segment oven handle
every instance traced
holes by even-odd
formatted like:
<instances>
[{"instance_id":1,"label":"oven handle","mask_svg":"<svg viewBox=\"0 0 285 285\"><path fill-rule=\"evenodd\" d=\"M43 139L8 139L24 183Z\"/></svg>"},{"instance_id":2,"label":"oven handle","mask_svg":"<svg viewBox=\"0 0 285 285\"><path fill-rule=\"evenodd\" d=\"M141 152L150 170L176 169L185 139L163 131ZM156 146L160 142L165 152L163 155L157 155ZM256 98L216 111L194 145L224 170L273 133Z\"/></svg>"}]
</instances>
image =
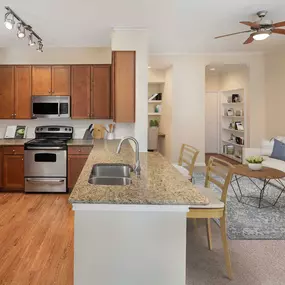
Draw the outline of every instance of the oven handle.
<instances>
[{"instance_id":1,"label":"oven handle","mask_svg":"<svg viewBox=\"0 0 285 285\"><path fill-rule=\"evenodd\" d=\"M55 185L64 183L65 180L63 179L52 180L48 179L26 179L26 181L31 183L38 184L46 184Z\"/></svg>"},{"instance_id":2,"label":"oven handle","mask_svg":"<svg viewBox=\"0 0 285 285\"><path fill-rule=\"evenodd\" d=\"M58 117L60 117L60 102L58 102Z\"/></svg>"},{"instance_id":3,"label":"oven handle","mask_svg":"<svg viewBox=\"0 0 285 285\"><path fill-rule=\"evenodd\" d=\"M61 150L64 148L60 147L33 147L35 146L31 147L27 146L27 150Z\"/></svg>"}]
</instances>

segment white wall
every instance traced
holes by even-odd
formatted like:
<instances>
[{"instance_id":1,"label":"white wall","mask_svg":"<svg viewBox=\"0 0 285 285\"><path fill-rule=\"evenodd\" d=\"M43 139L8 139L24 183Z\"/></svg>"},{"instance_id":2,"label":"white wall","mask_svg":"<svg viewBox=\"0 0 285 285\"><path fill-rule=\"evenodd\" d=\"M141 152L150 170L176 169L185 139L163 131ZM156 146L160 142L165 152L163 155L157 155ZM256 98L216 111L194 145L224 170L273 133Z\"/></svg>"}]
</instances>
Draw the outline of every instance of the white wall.
<instances>
[{"instance_id":1,"label":"white wall","mask_svg":"<svg viewBox=\"0 0 285 285\"><path fill-rule=\"evenodd\" d=\"M111 43L112 50L130 50L136 51L136 119L134 129L134 133L136 138L140 144L140 152L147 152L148 120L148 42L147 31L142 29L133 30L123 29L114 29L112 34L112 38Z\"/></svg>"},{"instance_id":2,"label":"white wall","mask_svg":"<svg viewBox=\"0 0 285 285\"><path fill-rule=\"evenodd\" d=\"M39 53L33 48L28 47L23 49L15 48L0 48L0 64L111 64L111 47L96 48L98 47L82 48L45 48L43 53Z\"/></svg>"},{"instance_id":3,"label":"white wall","mask_svg":"<svg viewBox=\"0 0 285 285\"><path fill-rule=\"evenodd\" d=\"M265 136L266 129L265 126L265 84L264 55L256 53L249 54L238 54L188 55L152 55L150 58L150 64L154 63L157 65L168 66L173 65L173 114L172 127L173 131L172 158L173 161L177 160L180 148L182 143L187 143L200 149L200 154L197 161L200 165L204 163L205 141L205 67L212 64L214 62L218 62L226 64L245 64L249 69L249 78L248 93L249 99L248 104L250 115L250 139L249 143L250 147L258 147L261 141Z\"/></svg>"},{"instance_id":4,"label":"white wall","mask_svg":"<svg viewBox=\"0 0 285 285\"><path fill-rule=\"evenodd\" d=\"M173 76L173 68L171 67L164 72L165 76L165 81L163 93L162 108L162 113L160 121L160 130L165 136L164 138L160 138L160 140L163 140L160 145L162 146L162 150L161 151L164 155L169 161L172 161L172 131L172 125L173 127L172 118L173 95L173 82L172 84Z\"/></svg>"},{"instance_id":5,"label":"white wall","mask_svg":"<svg viewBox=\"0 0 285 285\"><path fill-rule=\"evenodd\" d=\"M206 92L213 92L221 90L221 77L220 73L216 72L207 71L206 74L205 80L205 84Z\"/></svg>"},{"instance_id":6,"label":"white wall","mask_svg":"<svg viewBox=\"0 0 285 285\"><path fill-rule=\"evenodd\" d=\"M265 70L266 74L265 78L266 86L266 110L267 120L266 124L267 128L266 137L271 138L275 136L285 136L285 114L284 110L285 102L285 55L284 51L279 53L267 54L265 57L265 64L266 68Z\"/></svg>"},{"instance_id":7,"label":"white wall","mask_svg":"<svg viewBox=\"0 0 285 285\"><path fill-rule=\"evenodd\" d=\"M165 70L161 69L157 69L149 68L148 71L148 81L149 83L153 82L155 83L160 82L164 82L165 80Z\"/></svg>"}]
</instances>

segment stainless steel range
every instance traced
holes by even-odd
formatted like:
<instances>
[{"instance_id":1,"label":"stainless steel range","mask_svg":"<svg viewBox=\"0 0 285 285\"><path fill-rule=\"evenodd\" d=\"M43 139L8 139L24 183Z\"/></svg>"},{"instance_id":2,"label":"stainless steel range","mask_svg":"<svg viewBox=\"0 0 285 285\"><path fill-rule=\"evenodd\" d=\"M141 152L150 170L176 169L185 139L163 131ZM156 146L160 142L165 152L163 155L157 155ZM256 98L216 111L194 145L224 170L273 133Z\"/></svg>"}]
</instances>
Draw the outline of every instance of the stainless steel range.
<instances>
[{"instance_id":1,"label":"stainless steel range","mask_svg":"<svg viewBox=\"0 0 285 285\"><path fill-rule=\"evenodd\" d=\"M36 138L24 144L24 164L25 186L25 192L67 192L67 140L72 139L73 131L73 127L67 126L40 126L35 129L35 136Z\"/></svg>"}]
</instances>

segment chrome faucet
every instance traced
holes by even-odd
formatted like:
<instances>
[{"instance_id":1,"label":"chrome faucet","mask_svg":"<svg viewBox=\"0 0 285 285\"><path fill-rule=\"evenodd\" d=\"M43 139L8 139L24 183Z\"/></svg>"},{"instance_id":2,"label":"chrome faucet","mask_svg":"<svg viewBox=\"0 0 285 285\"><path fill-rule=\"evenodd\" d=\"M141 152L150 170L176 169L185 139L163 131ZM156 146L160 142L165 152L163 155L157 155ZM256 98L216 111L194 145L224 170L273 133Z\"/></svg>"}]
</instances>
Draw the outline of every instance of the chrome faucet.
<instances>
[{"instance_id":1,"label":"chrome faucet","mask_svg":"<svg viewBox=\"0 0 285 285\"><path fill-rule=\"evenodd\" d=\"M135 143L136 147L136 162L134 168L134 172L139 176L141 171L139 155L139 144L137 140L133 137L129 136L122 138L118 146L117 150L117 154L119 154L121 149L122 143L126 140L131 140Z\"/></svg>"}]
</instances>

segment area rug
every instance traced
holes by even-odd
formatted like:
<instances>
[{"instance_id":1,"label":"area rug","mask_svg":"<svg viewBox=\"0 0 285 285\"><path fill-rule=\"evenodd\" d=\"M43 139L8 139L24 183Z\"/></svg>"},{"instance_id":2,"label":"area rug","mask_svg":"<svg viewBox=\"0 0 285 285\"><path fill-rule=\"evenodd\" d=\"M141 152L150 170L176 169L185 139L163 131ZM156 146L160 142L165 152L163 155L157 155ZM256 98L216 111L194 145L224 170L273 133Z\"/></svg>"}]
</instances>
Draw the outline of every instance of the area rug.
<instances>
[{"instance_id":1,"label":"area rug","mask_svg":"<svg viewBox=\"0 0 285 285\"><path fill-rule=\"evenodd\" d=\"M227 231L229 239L234 240L285 240L285 193L282 194L278 202L274 207L270 207L258 209L258 208L240 203L237 199L231 187L229 185L227 200ZM246 178L241 178L239 182L244 195L252 195L257 196L261 192ZM281 192L272 185L268 185L264 198L263 206L269 205L266 200L273 203ZM205 177L204 173L194 173L193 178L194 184L204 186ZM253 205L257 205L257 199L244 198L244 201ZM220 194L221 190L216 185L212 184L211 187L214 191ZM237 188L235 184L234 186L237 193ZM260 181L256 181L256 183L261 183Z\"/></svg>"}]
</instances>

